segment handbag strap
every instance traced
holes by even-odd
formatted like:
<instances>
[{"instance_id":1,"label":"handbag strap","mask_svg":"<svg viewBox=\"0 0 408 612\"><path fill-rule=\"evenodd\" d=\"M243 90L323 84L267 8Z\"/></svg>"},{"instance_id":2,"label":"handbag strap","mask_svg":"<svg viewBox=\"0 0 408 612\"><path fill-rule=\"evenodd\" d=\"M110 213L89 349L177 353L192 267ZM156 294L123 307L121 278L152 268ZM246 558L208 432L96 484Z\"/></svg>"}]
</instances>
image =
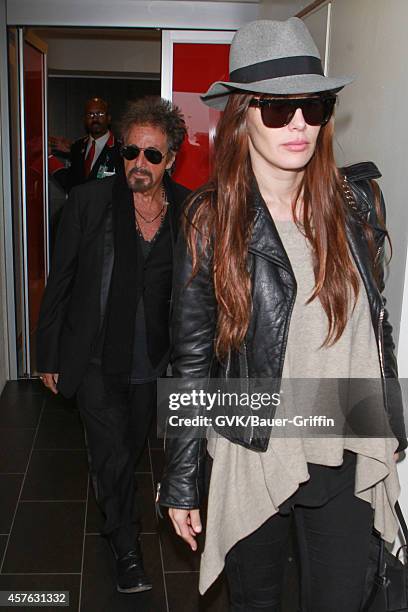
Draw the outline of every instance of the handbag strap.
<instances>
[{"instance_id":1,"label":"handbag strap","mask_svg":"<svg viewBox=\"0 0 408 612\"><path fill-rule=\"evenodd\" d=\"M397 516L405 542L402 542L403 545L407 546L408 542L408 530L406 522L402 512L402 510L398 501L397 501L395 505L395 509Z\"/></svg>"},{"instance_id":2,"label":"handbag strap","mask_svg":"<svg viewBox=\"0 0 408 612\"><path fill-rule=\"evenodd\" d=\"M360 612L370 612L371 607L376 598L378 593L383 586L386 579L385 574L384 551L384 541L379 535L379 552L378 557L377 568L374 577L372 588L368 598L365 602L363 606L361 607Z\"/></svg>"},{"instance_id":3,"label":"handbag strap","mask_svg":"<svg viewBox=\"0 0 408 612\"><path fill-rule=\"evenodd\" d=\"M369 596L360 612L369 612L372 604L374 601L380 589L384 584L386 580L386 565L384 562L384 558L385 544L383 539L379 535L379 550L377 568L376 574L374 576L374 582ZM395 505L395 510L405 542L402 543L402 548L406 547L408 542L408 532L407 525L398 500Z\"/></svg>"}]
</instances>

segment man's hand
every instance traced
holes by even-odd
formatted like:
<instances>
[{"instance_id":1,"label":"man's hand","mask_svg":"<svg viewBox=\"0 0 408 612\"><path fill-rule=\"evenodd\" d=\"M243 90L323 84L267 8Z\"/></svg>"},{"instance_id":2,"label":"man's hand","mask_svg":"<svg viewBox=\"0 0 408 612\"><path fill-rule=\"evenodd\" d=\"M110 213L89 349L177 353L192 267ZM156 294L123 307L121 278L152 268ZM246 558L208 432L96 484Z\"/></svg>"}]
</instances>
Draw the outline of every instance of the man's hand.
<instances>
[{"instance_id":1,"label":"man's hand","mask_svg":"<svg viewBox=\"0 0 408 612\"><path fill-rule=\"evenodd\" d=\"M171 508L169 510L169 515L175 529L177 535L181 537L190 546L193 551L197 551L196 535L202 531L202 527L200 517L200 513L199 509L188 510Z\"/></svg>"},{"instance_id":2,"label":"man's hand","mask_svg":"<svg viewBox=\"0 0 408 612\"><path fill-rule=\"evenodd\" d=\"M59 374L57 373L40 373L40 378L43 383L51 392L58 395L58 391L56 386L58 382Z\"/></svg>"}]
</instances>

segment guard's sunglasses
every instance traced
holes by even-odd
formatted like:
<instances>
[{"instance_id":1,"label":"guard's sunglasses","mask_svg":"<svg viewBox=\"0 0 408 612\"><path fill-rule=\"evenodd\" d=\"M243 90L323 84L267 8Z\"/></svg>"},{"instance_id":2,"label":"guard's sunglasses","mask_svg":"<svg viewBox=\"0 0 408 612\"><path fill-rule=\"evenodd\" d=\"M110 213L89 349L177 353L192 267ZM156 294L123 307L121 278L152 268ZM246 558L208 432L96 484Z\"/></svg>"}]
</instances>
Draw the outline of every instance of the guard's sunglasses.
<instances>
[{"instance_id":1,"label":"guard's sunglasses","mask_svg":"<svg viewBox=\"0 0 408 612\"><path fill-rule=\"evenodd\" d=\"M93 119L96 118L105 118L107 114L105 111L91 111L86 113L87 118Z\"/></svg>"},{"instance_id":2,"label":"guard's sunglasses","mask_svg":"<svg viewBox=\"0 0 408 612\"><path fill-rule=\"evenodd\" d=\"M132 160L137 159L142 150L146 159L151 163L156 165L161 163L165 155L160 151L153 147L142 148L132 144L126 146L122 146L120 150L122 156L127 160Z\"/></svg>"},{"instance_id":3,"label":"guard's sunglasses","mask_svg":"<svg viewBox=\"0 0 408 612\"><path fill-rule=\"evenodd\" d=\"M254 98L250 101L250 106L260 108L262 120L264 125L269 128L280 128L288 125L295 115L297 109L300 108L306 123L312 126L322 126L326 125L332 116L337 97L333 95L296 98L270 98L266 97Z\"/></svg>"}]
</instances>

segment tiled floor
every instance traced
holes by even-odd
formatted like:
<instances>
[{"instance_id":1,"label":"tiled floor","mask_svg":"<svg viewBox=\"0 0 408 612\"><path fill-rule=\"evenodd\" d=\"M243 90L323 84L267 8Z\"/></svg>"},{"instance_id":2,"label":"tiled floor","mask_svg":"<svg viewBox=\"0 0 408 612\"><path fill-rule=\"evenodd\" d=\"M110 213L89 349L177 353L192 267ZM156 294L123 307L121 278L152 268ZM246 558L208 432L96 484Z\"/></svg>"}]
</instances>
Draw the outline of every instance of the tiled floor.
<instances>
[{"instance_id":1,"label":"tiled floor","mask_svg":"<svg viewBox=\"0 0 408 612\"><path fill-rule=\"evenodd\" d=\"M131 595L118 593L115 588L114 564L110 550L99 534L101 520L87 473L87 461L82 427L74 404L45 392L37 381L7 383L0 400L0 590L62 590L70 592L70 606L62 609L83 612L224 612L228 610L227 590L222 576L205 597L199 597L197 589L199 560L173 533L167 519L157 522L154 505L155 483L160 476L163 460L161 444L152 431L146 450L137 467L137 479L144 512L142 542L146 566L154 583L153 591ZM284 612L296 612L294 601L296 589L290 588ZM12 610L27 610L13 606ZM46 610L61 610L47 606Z\"/></svg>"}]
</instances>

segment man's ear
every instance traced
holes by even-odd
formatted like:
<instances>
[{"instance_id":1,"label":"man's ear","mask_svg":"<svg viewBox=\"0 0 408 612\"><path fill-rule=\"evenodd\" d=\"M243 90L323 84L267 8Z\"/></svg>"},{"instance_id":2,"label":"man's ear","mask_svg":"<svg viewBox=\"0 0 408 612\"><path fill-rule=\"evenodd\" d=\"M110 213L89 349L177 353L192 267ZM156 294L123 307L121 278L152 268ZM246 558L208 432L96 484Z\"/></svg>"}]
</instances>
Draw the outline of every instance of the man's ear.
<instances>
[{"instance_id":1,"label":"man's ear","mask_svg":"<svg viewBox=\"0 0 408 612\"><path fill-rule=\"evenodd\" d=\"M174 152L170 151L167 154L166 170L168 170L172 167L176 157L176 155Z\"/></svg>"}]
</instances>

